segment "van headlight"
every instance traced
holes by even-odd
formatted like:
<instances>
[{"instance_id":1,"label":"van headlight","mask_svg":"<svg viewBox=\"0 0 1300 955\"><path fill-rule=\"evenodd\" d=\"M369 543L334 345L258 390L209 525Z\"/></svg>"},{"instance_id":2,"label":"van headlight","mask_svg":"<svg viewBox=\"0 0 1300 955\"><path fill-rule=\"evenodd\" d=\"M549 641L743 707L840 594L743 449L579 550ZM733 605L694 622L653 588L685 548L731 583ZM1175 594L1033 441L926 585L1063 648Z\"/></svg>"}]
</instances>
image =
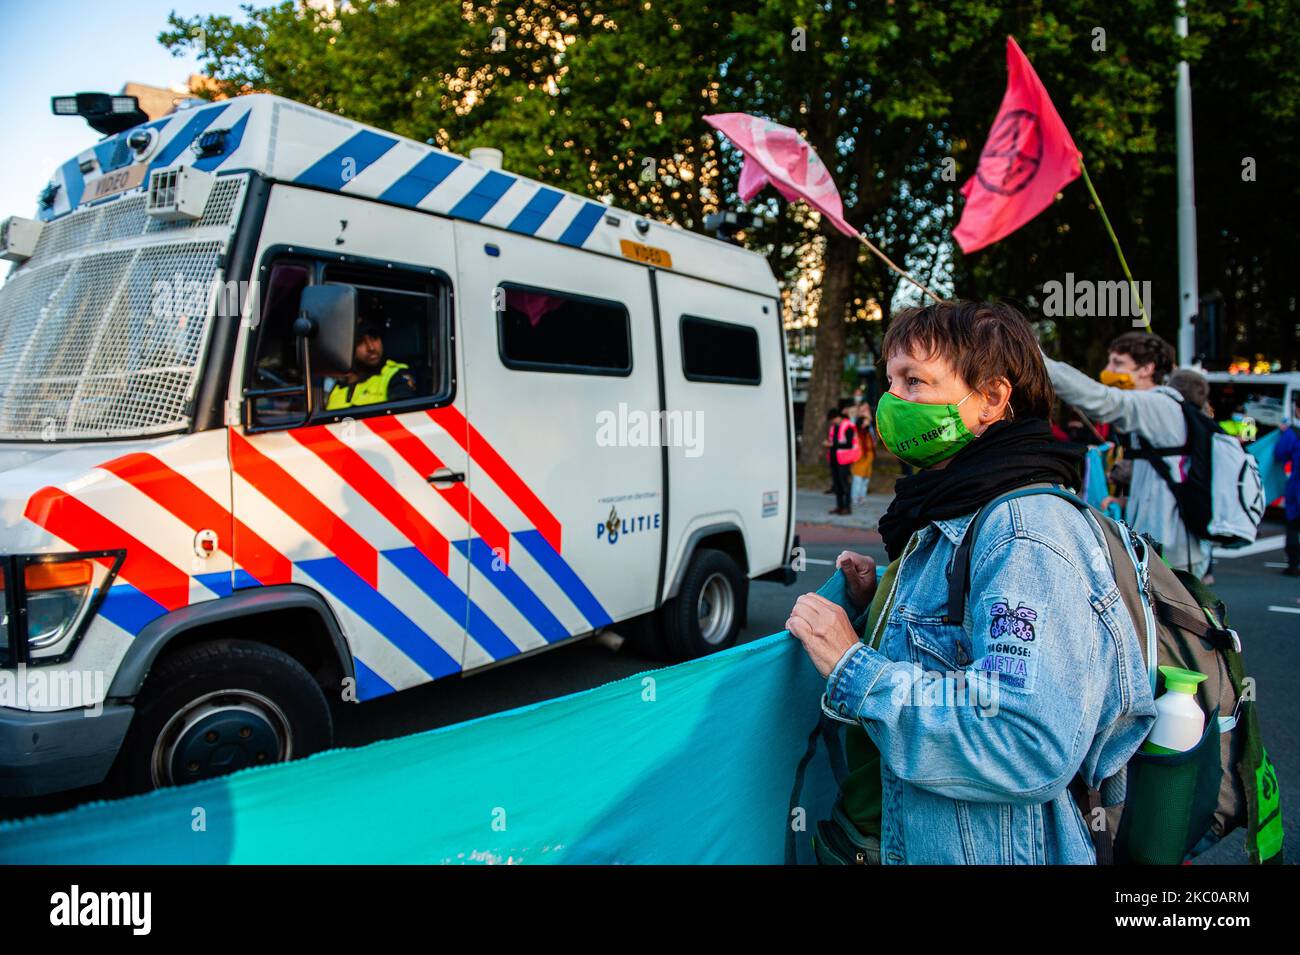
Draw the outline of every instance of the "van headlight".
<instances>
[{"instance_id":1,"label":"van headlight","mask_svg":"<svg viewBox=\"0 0 1300 955\"><path fill-rule=\"evenodd\" d=\"M14 555L3 557L3 577L0 581L0 598L3 602L4 614L0 626L0 665L13 666L19 663L37 664L65 659L71 652L100 603L125 556L123 550L63 555Z\"/></svg>"}]
</instances>

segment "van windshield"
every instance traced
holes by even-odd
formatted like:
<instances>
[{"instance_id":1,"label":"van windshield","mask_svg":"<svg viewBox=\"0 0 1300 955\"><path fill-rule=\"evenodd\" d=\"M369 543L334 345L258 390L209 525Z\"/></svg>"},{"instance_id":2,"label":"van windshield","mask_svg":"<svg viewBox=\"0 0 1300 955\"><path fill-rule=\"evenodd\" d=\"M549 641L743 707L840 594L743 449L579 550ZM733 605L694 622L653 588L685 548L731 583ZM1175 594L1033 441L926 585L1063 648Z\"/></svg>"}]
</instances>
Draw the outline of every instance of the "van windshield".
<instances>
[{"instance_id":1,"label":"van windshield","mask_svg":"<svg viewBox=\"0 0 1300 955\"><path fill-rule=\"evenodd\" d=\"M241 208L247 176L218 178L198 221L165 222L146 216L144 194L83 208L45 225L32 257L10 273L0 290L0 440L74 440L156 434L188 428L211 316L218 308L237 309L244 298L221 282L220 268Z\"/></svg>"}]
</instances>

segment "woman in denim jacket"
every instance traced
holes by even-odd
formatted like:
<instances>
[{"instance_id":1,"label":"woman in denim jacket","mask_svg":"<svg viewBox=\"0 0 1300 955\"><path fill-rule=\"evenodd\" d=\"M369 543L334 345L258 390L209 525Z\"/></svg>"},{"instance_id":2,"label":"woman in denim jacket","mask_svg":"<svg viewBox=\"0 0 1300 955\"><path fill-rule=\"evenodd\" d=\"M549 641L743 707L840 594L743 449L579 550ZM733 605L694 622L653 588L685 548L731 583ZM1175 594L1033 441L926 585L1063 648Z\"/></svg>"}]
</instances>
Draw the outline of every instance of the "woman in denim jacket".
<instances>
[{"instance_id":1,"label":"woman in denim jacket","mask_svg":"<svg viewBox=\"0 0 1300 955\"><path fill-rule=\"evenodd\" d=\"M895 317L883 343L889 389L876 410L879 438L899 457L923 470L901 481L880 529L892 567L879 594L873 560L847 551L837 561L848 582L846 607L811 593L799 597L787 625L827 681L822 708L865 738L850 748L850 777L875 783L875 759L879 766L879 798L856 802L874 806L879 819L854 819L861 830L878 831L882 864L1092 863L1096 860L1087 824L1105 824L1104 812L1085 822L1068 788L1077 775L1090 789L1122 770L1149 730L1155 711L1135 627L1122 603L1100 530L1067 501L1043 493L1006 501L990 511L971 550L969 596L963 621L947 622L948 570L968 525L984 503L1032 483L1078 488L1082 448L1052 440L1047 420L1054 396L1038 345L1025 317L1008 305L948 302L905 311ZM876 622L870 633L859 632L868 615Z\"/></svg>"}]
</instances>

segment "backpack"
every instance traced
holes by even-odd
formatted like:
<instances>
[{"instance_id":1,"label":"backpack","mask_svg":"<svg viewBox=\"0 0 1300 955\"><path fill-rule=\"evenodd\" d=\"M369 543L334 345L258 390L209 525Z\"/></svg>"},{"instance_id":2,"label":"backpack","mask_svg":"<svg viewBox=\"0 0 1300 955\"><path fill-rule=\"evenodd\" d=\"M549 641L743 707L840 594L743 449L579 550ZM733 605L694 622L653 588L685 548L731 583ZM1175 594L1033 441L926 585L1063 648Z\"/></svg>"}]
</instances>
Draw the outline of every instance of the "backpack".
<instances>
[{"instance_id":1,"label":"backpack","mask_svg":"<svg viewBox=\"0 0 1300 955\"><path fill-rule=\"evenodd\" d=\"M1181 518L1193 535L1225 548L1238 548L1254 543L1266 503L1258 464L1237 438L1225 432L1219 424L1185 401L1179 400L1186 426L1187 442L1182 446L1157 448L1138 435L1138 448L1130 450L1130 457L1148 460L1173 493ZM1182 482L1175 482L1165 456L1186 455L1191 463Z\"/></svg>"},{"instance_id":2,"label":"backpack","mask_svg":"<svg viewBox=\"0 0 1300 955\"><path fill-rule=\"evenodd\" d=\"M1093 791L1077 776L1070 787L1093 839L1098 863L1178 864L1204 851L1234 829L1246 826L1246 852L1251 863L1281 864L1283 835L1277 775L1262 743L1254 697L1254 682L1245 676L1239 635L1227 625L1226 607L1198 578L1150 557L1158 552L1149 537L1136 535L1126 524L1106 516L1066 490L1038 484L1005 494L985 505L971 522L954 556L949 578L948 620L963 621L969 585L971 548L989 511L1001 502L1028 495L1049 493L1070 503L1098 524L1123 602L1135 624L1154 697L1164 689L1157 665L1170 665L1207 674L1195 696L1208 721L1200 744L1184 753L1160 755L1136 751L1124 768Z\"/></svg>"}]
</instances>

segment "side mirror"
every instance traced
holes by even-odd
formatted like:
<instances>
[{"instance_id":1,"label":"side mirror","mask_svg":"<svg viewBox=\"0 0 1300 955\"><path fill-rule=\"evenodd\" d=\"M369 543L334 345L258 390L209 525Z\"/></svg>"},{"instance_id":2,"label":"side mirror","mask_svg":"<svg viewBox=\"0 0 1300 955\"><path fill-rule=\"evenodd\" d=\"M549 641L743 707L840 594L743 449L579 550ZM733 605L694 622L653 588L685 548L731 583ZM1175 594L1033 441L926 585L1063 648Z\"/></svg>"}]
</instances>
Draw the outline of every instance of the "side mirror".
<instances>
[{"instance_id":1,"label":"side mirror","mask_svg":"<svg viewBox=\"0 0 1300 955\"><path fill-rule=\"evenodd\" d=\"M353 363L356 314L356 289L350 285L331 285L308 286L301 293L299 317L294 322L294 334L306 344L309 369L312 376L342 376L350 371Z\"/></svg>"}]
</instances>

